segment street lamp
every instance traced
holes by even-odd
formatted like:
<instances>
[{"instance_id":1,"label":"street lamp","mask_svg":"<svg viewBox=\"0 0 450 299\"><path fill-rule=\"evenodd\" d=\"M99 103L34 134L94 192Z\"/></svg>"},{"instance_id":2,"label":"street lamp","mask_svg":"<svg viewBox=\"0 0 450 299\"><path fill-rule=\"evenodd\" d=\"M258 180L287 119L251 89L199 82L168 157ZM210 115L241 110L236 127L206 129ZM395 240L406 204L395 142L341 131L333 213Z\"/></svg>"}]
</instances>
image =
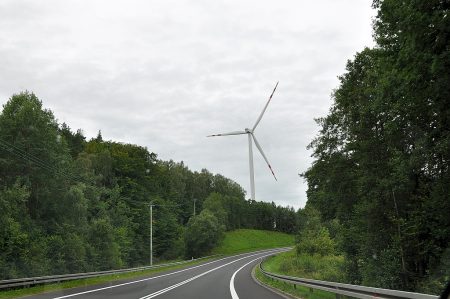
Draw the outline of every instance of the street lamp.
<instances>
[{"instance_id":1,"label":"street lamp","mask_svg":"<svg viewBox=\"0 0 450 299\"><path fill-rule=\"evenodd\" d=\"M151 203L149 204L150 210L150 266L154 265L153 264L153 241L152 243L153 235L153 206L155 206Z\"/></svg>"}]
</instances>

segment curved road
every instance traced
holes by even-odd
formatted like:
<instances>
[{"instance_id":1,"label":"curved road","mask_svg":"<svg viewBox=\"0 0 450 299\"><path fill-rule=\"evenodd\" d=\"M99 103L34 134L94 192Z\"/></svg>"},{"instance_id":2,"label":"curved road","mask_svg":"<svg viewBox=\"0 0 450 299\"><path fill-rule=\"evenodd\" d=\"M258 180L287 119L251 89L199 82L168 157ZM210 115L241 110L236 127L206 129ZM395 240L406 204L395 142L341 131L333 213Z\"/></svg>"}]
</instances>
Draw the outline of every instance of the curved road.
<instances>
[{"instance_id":1,"label":"curved road","mask_svg":"<svg viewBox=\"0 0 450 299\"><path fill-rule=\"evenodd\" d=\"M180 269L162 272L129 280L122 280L100 285L81 287L38 295L26 298L45 299L52 298L56 299L71 298L76 299L87 298L91 299L104 298L112 299L121 298L144 299L156 298L161 299L176 298L191 299L248 299L277 299L284 298L255 283L251 276L252 268L264 257L287 249L273 249L238 255L223 258Z\"/></svg>"}]
</instances>

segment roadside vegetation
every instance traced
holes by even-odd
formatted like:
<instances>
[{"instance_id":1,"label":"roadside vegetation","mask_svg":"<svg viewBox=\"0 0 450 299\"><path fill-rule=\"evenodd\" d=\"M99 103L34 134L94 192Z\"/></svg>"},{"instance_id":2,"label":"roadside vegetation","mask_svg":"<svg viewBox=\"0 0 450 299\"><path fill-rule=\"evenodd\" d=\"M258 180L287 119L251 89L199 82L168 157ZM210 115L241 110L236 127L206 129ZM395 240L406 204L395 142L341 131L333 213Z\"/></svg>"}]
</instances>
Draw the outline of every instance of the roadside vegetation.
<instances>
[{"instance_id":1,"label":"roadside vegetation","mask_svg":"<svg viewBox=\"0 0 450 299\"><path fill-rule=\"evenodd\" d=\"M310 299L336 299L336 294L320 290L315 290L305 287L297 285L295 286L291 284L271 279L262 274L258 267L255 270L255 278L264 284L277 290L282 292L299 298ZM345 296L341 296L341 298L350 298Z\"/></svg>"},{"instance_id":2,"label":"roadside vegetation","mask_svg":"<svg viewBox=\"0 0 450 299\"><path fill-rule=\"evenodd\" d=\"M306 207L298 213L299 227L296 250L268 260L265 266L274 271L290 275L346 282L352 284L418 292L439 295L450 278L450 113L449 98L450 66L448 20L448 1L412 1L381 0L372 2L378 12L373 24L376 46L357 53L347 64L346 72L339 77L340 83L332 95L333 103L327 116L318 119L319 133L309 146L313 153L314 160L311 167L302 174L308 184Z\"/></svg>"},{"instance_id":3,"label":"roadside vegetation","mask_svg":"<svg viewBox=\"0 0 450 299\"><path fill-rule=\"evenodd\" d=\"M450 87L450 65L448 23L448 1L412 1L380 0L372 4L379 11L374 21L375 48L365 48L347 63L347 70L340 78L340 85L334 92L332 106L327 116L319 119L320 133L310 144L314 160L312 165L303 175L308 183L308 205L320 211L325 226L339 227L341 249L346 261L348 283L439 294L450 277L450 183Z\"/></svg>"},{"instance_id":4,"label":"roadside vegetation","mask_svg":"<svg viewBox=\"0 0 450 299\"><path fill-rule=\"evenodd\" d=\"M187 266L191 266L210 260L207 258L200 261L193 261L180 265L176 265L154 269L150 269L141 271L110 275L69 281L62 282L23 288L8 290L0 292L0 299L4 299L15 298L50 292L72 288L92 285L121 280L125 280L147 275L154 274L160 272L179 269Z\"/></svg>"},{"instance_id":5,"label":"roadside vegetation","mask_svg":"<svg viewBox=\"0 0 450 299\"><path fill-rule=\"evenodd\" d=\"M312 279L339 282L347 282L345 259L339 243L340 236L336 233L330 237L329 229L321 223L321 214L314 208L308 206L299 212L299 216L302 224L296 237L296 245L293 250L275 255L266 259L263 264L263 268L267 271L280 274Z\"/></svg>"},{"instance_id":6,"label":"roadside vegetation","mask_svg":"<svg viewBox=\"0 0 450 299\"><path fill-rule=\"evenodd\" d=\"M220 245L212 250L211 254L218 255L229 255L257 250L272 248L291 246L294 244L294 236L287 234L278 232L249 229L240 229L224 233L224 238L220 241ZM90 278L64 282L17 289L0 292L0 299L14 298L77 287L99 284L107 282L139 277L164 271L173 270L198 264L215 258L212 257L197 261L189 262L181 265L177 265L121 274L107 275L99 277ZM195 237L187 236L187 240L196 240L208 247L213 243L205 242L215 234L214 228L209 226L210 224L201 225L205 221L212 221L213 225L217 225L218 221L212 220L212 213L205 209L199 216L191 219L188 225L188 229L199 233ZM197 244L188 244L193 248L202 248ZM195 229L190 226L202 225L201 228ZM172 261L164 261L164 263L168 263Z\"/></svg>"},{"instance_id":7,"label":"roadside vegetation","mask_svg":"<svg viewBox=\"0 0 450 299\"><path fill-rule=\"evenodd\" d=\"M297 254L295 250L284 253L281 253L273 257L269 257L263 264L263 268L267 271L286 275L319 280L339 282L345 282L344 261L344 257L342 256L330 255L326 256L302 254Z\"/></svg>"},{"instance_id":8,"label":"roadside vegetation","mask_svg":"<svg viewBox=\"0 0 450 299\"><path fill-rule=\"evenodd\" d=\"M10 97L0 115L0 279L114 269L149 264L149 203L154 204L154 260L198 257L213 253L230 253L263 248L256 233L245 236L246 232L238 229L255 229L296 235L296 250L268 260L267 267L285 274L385 288L439 294L450 277L450 87L450 64L448 22L449 1L375 0L372 5L379 11L374 23L375 47L362 50L349 62L332 97L333 103L327 116L317 119L321 131L309 146L314 160L310 168L301 174L308 184L306 207L300 210L245 199L245 192L237 183L219 174L212 174L208 170L192 171L182 162L162 161L146 147L104 140L101 133L88 141L80 128L74 131L65 124L61 124L32 92L21 92ZM197 214L193 216L194 200Z\"/></svg>"},{"instance_id":9,"label":"roadside vegetation","mask_svg":"<svg viewBox=\"0 0 450 299\"><path fill-rule=\"evenodd\" d=\"M245 252L265 249L272 248L293 246L295 244L294 239L294 235L279 232L248 229L238 229L230 232L226 232L224 238L212 252L215 254L232 254Z\"/></svg>"},{"instance_id":10,"label":"roadside vegetation","mask_svg":"<svg viewBox=\"0 0 450 299\"><path fill-rule=\"evenodd\" d=\"M6 279L127 268L149 264L150 222L150 202L153 206L153 250L154 261L199 257L211 254L212 249L219 244L227 231L246 228L292 233L296 231L297 217L294 208L277 206L273 203L246 200L244 190L235 182L219 174L212 174L208 170L192 171L181 162L159 160L156 154L141 146L104 140L100 131L95 138L87 140L80 129L73 131L65 123L60 124L50 110L44 108L42 101L32 92L22 92L12 96L3 106L0 117L0 279ZM194 215L194 201L196 206L196 215Z\"/></svg>"}]
</instances>

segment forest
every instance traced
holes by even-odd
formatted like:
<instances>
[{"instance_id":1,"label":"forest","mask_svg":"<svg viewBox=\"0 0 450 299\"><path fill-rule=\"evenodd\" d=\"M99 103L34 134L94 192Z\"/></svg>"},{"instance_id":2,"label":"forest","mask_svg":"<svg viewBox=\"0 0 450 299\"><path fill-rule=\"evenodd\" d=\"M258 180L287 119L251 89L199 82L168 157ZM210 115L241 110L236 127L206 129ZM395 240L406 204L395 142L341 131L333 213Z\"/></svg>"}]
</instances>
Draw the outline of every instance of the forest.
<instances>
[{"instance_id":1,"label":"forest","mask_svg":"<svg viewBox=\"0 0 450 299\"><path fill-rule=\"evenodd\" d=\"M40 275L102 270L149 264L149 205L153 204L155 260L198 257L209 253L220 241L225 231L240 228L249 228L280 231L296 235L296 250L288 253L295 274L307 273L305 265L323 267L317 279L334 280L354 284L438 294L450 279L450 109L450 2L441 0L373 0L377 14L373 21L374 47L362 49L349 61L332 96L333 103L327 115L317 119L319 134L309 145L314 163L301 175L308 185L306 206L299 210L270 203L247 200L244 190L235 182L219 174L212 174L208 170L192 171L183 162L163 161L146 147L103 140L101 133L88 141L81 129L74 131L67 125L58 123L52 112L32 92L21 92L11 96L0 115L0 279Z\"/></svg>"},{"instance_id":2,"label":"forest","mask_svg":"<svg viewBox=\"0 0 450 299\"><path fill-rule=\"evenodd\" d=\"M240 228L251 228L294 233L296 225L296 213L293 208L277 206L273 203L246 200L244 190L235 182L219 174L212 174L208 170L192 171L181 162L159 160L156 154L141 146L111 141L104 141L100 131L97 137L87 141L81 130L73 131L65 124L59 124L51 111L44 108L41 100L32 92L22 92L12 96L3 107L0 119L0 279L123 268L149 264L150 253L149 246L150 213L148 205L153 204L153 227L154 261L198 257L206 254L220 241L224 231ZM194 216L194 200L198 214Z\"/></svg>"},{"instance_id":3,"label":"forest","mask_svg":"<svg viewBox=\"0 0 450 299\"><path fill-rule=\"evenodd\" d=\"M429 293L439 293L450 278L450 94L450 23L448 14L450 6L449 1L407 1L386 0L373 2L373 6L378 12L373 24L376 45L359 52L347 65L346 71L340 78L340 84L333 94L333 104L327 116L317 119L321 132L310 144L314 160L313 164L303 175L308 184L307 214L320 214L321 219L336 242L339 250L346 258L346 282L394 289L413 290Z\"/></svg>"}]
</instances>

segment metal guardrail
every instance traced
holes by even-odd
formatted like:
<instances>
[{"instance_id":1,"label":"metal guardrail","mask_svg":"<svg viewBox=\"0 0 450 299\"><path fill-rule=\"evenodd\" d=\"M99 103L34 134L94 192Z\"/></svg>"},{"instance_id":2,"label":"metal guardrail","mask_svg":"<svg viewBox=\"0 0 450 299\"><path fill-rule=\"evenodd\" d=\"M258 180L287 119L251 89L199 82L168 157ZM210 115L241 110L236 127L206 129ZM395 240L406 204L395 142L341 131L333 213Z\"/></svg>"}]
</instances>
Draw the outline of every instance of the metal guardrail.
<instances>
[{"instance_id":1,"label":"metal guardrail","mask_svg":"<svg viewBox=\"0 0 450 299\"><path fill-rule=\"evenodd\" d=\"M178 265L200 260L213 257L218 255L213 255L194 259L175 262L163 264L159 264L151 266L144 266L140 267L123 269L92 272L79 273L58 275L46 276L35 277L27 278L21 278L5 280L0 280L0 289L12 288L24 286L38 285L42 284L65 281L96 277L115 274L119 274L131 272L136 272L151 269L155 269L163 267Z\"/></svg>"},{"instance_id":2,"label":"metal guardrail","mask_svg":"<svg viewBox=\"0 0 450 299\"><path fill-rule=\"evenodd\" d=\"M267 277L296 285L304 286L313 289L317 289L333 293L335 293L337 298L341 295L350 296L350 297L366 299L380 298L393 299L407 298L416 299L437 299L439 296L395 290L370 287L340 283L323 281L289 276L272 273L264 270L262 266L263 261L261 261L259 265L260 271Z\"/></svg>"}]
</instances>

